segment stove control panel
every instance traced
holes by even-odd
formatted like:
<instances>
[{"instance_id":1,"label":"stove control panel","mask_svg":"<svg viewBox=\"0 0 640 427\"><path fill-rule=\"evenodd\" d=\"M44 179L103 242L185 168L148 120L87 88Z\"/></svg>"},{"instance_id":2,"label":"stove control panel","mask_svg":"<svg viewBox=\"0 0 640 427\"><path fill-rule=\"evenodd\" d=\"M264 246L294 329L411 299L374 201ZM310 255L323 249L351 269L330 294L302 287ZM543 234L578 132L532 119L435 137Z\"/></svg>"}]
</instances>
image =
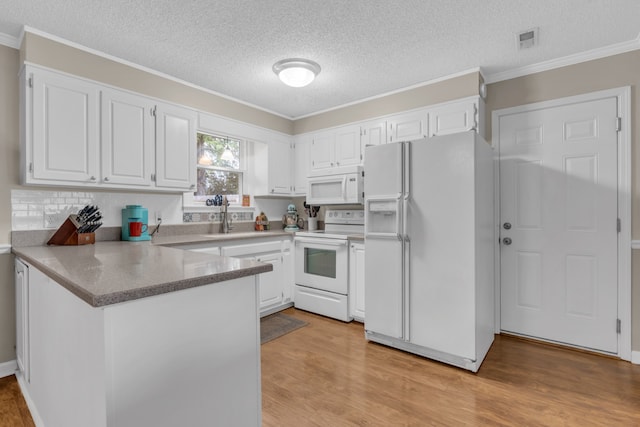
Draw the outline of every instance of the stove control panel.
<instances>
[{"instance_id":1,"label":"stove control panel","mask_svg":"<svg viewBox=\"0 0 640 427\"><path fill-rule=\"evenodd\" d=\"M328 209L325 213L325 224L347 224L364 225L364 210L340 210Z\"/></svg>"}]
</instances>

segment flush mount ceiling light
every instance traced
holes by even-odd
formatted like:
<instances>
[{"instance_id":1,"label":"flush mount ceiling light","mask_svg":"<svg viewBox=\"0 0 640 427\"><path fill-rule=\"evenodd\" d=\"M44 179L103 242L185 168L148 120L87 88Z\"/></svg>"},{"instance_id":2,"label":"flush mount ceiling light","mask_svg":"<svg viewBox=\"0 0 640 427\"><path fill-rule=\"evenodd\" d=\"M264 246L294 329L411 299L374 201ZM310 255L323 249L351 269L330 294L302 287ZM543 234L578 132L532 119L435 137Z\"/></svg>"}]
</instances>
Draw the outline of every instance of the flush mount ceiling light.
<instances>
[{"instance_id":1,"label":"flush mount ceiling light","mask_svg":"<svg viewBox=\"0 0 640 427\"><path fill-rule=\"evenodd\" d=\"M276 62L273 66L273 71L280 79L285 84L292 87L303 87L311 83L315 78L321 69L318 63L309 60L298 58L291 58Z\"/></svg>"}]
</instances>

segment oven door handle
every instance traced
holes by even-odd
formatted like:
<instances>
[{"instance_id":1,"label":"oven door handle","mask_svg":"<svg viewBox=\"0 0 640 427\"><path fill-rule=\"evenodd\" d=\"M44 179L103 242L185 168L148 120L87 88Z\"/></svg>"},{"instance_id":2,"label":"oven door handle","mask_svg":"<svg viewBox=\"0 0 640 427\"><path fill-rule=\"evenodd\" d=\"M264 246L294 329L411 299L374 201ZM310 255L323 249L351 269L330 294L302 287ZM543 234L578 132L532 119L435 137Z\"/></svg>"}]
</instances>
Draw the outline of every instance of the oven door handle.
<instances>
[{"instance_id":1,"label":"oven door handle","mask_svg":"<svg viewBox=\"0 0 640 427\"><path fill-rule=\"evenodd\" d=\"M329 238L325 238L317 239L309 238L295 237L295 244L313 244L329 246L347 246L348 242L347 240L338 240Z\"/></svg>"}]
</instances>

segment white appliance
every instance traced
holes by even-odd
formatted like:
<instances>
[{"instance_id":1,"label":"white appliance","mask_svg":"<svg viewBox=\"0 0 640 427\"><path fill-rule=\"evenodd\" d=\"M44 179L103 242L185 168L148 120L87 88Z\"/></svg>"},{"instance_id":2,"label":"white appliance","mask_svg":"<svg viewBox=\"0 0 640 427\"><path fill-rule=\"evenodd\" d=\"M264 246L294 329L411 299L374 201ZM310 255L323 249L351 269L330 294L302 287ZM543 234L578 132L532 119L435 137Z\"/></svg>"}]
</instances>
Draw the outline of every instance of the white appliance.
<instances>
[{"instance_id":1,"label":"white appliance","mask_svg":"<svg viewBox=\"0 0 640 427\"><path fill-rule=\"evenodd\" d=\"M355 166L353 167L347 167L333 168L327 171L317 171L311 174L308 178L308 188L306 198L307 204L312 205L358 204L362 204L364 196L363 179L364 175L362 166Z\"/></svg>"},{"instance_id":2,"label":"white appliance","mask_svg":"<svg viewBox=\"0 0 640 427\"><path fill-rule=\"evenodd\" d=\"M349 263L348 241L350 237L357 237L362 238L364 230L364 210L326 210L325 215L325 230L297 232L295 239L295 274L294 307L347 322L353 320L349 315L348 293Z\"/></svg>"},{"instance_id":3,"label":"white appliance","mask_svg":"<svg viewBox=\"0 0 640 427\"><path fill-rule=\"evenodd\" d=\"M367 147L365 159L367 197L365 201L366 222L365 239L366 312L365 331L367 339L477 372L494 338L494 263L493 170L492 149L473 131L462 133L420 140Z\"/></svg>"}]
</instances>

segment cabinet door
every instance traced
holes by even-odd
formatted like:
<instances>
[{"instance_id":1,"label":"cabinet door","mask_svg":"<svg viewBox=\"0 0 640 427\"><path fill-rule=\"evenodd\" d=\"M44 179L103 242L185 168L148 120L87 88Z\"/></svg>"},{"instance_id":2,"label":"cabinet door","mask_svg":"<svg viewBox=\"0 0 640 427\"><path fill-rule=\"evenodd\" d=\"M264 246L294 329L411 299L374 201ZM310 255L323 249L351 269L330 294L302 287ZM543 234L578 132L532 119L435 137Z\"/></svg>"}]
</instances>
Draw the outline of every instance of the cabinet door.
<instances>
[{"instance_id":1,"label":"cabinet door","mask_svg":"<svg viewBox=\"0 0 640 427\"><path fill-rule=\"evenodd\" d=\"M105 88L102 93L102 180L106 183L121 184L141 186L150 186L153 167L154 121L152 114L154 103L147 98Z\"/></svg>"},{"instance_id":2,"label":"cabinet door","mask_svg":"<svg viewBox=\"0 0 640 427\"><path fill-rule=\"evenodd\" d=\"M294 268L294 254L291 249L292 245L291 241L283 241L282 264L282 278L281 278L283 285L283 303L289 302L293 299L294 277L295 272Z\"/></svg>"},{"instance_id":3,"label":"cabinet door","mask_svg":"<svg viewBox=\"0 0 640 427\"><path fill-rule=\"evenodd\" d=\"M29 270L27 265L16 259L15 262L15 287L16 309L16 359L18 368L22 373L24 379L30 383L29 354Z\"/></svg>"},{"instance_id":4,"label":"cabinet door","mask_svg":"<svg viewBox=\"0 0 640 427\"><path fill-rule=\"evenodd\" d=\"M364 264L365 260L365 254L364 245L359 243L352 243L350 249L351 249L350 258L349 296L350 314L356 320L364 321L365 315L365 268Z\"/></svg>"},{"instance_id":5,"label":"cabinet door","mask_svg":"<svg viewBox=\"0 0 640 427\"><path fill-rule=\"evenodd\" d=\"M27 115L31 114L32 126L32 168L33 178L37 180L55 180L89 184L97 181L99 156L99 86L90 83L43 70L36 70L31 74L32 90L32 107Z\"/></svg>"},{"instance_id":6,"label":"cabinet door","mask_svg":"<svg viewBox=\"0 0 640 427\"><path fill-rule=\"evenodd\" d=\"M336 131L335 142L335 167L359 165L362 161L360 143L360 126L347 126Z\"/></svg>"},{"instance_id":7,"label":"cabinet door","mask_svg":"<svg viewBox=\"0 0 640 427\"><path fill-rule=\"evenodd\" d=\"M437 107L429 110L430 128L431 136L436 136L468 131L472 129L477 129L477 106L475 102L471 101L460 102L452 103Z\"/></svg>"},{"instance_id":8,"label":"cabinet door","mask_svg":"<svg viewBox=\"0 0 640 427\"><path fill-rule=\"evenodd\" d=\"M308 177L310 169L310 150L312 139L311 137L303 137L296 140L294 144L294 179L293 184L294 188L293 190L295 195L305 195L308 187Z\"/></svg>"},{"instance_id":9,"label":"cabinet door","mask_svg":"<svg viewBox=\"0 0 640 427\"><path fill-rule=\"evenodd\" d=\"M273 265L273 270L270 272L260 274L260 309L262 310L269 307L278 305L282 303L284 295L283 290L284 285L283 278L284 271L283 268L283 261L281 253L275 253L273 254L257 256L256 260L264 263L269 263Z\"/></svg>"},{"instance_id":10,"label":"cabinet door","mask_svg":"<svg viewBox=\"0 0 640 427\"><path fill-rule=\"evenodd\" d=\"M269 164L268 173L269 194L290 194L292 189L291 182L292 175L291 168L291 161L292 151L289 143L274 142L270 142L268 149Z\"/></svg>"},{"instance_id":11,"label":"cabinet door","mask_svg":"<svg viewBox=\"0 0 640 427\"><path fill-rule=\"evenodd\" d=\"M428 113L422 110L420 111L397 115L392 117L387 121L388 127L389 142L409 141L424 138L426 138L428 134L427 127L428 129Z\"/></svg>"},{"instance_id":12,"label":"cabinet door","mask_svg":"<svg viewBox=\"0 0 640 427\"><path fill-rule=\"evenodd\" d=\"M325 132L327 133L318 134L314 136L310 149L311 165L312 170L321 170L330 168L334 166L335 153L334 150L335 134L332 132Z\"/></svg>"},{"instance_id":13,"label":"cabinet door","mask_svg":"<svg viewBox=\"0 0 640 427\"><path fill-rule=\"evenodd\" d=\"M158 104L156 111L156 186L186 191L195 189L196 183L196 130L195 126L197 117L196 112L185 108L164 104Z\"/></svg>"}]
</instances>

